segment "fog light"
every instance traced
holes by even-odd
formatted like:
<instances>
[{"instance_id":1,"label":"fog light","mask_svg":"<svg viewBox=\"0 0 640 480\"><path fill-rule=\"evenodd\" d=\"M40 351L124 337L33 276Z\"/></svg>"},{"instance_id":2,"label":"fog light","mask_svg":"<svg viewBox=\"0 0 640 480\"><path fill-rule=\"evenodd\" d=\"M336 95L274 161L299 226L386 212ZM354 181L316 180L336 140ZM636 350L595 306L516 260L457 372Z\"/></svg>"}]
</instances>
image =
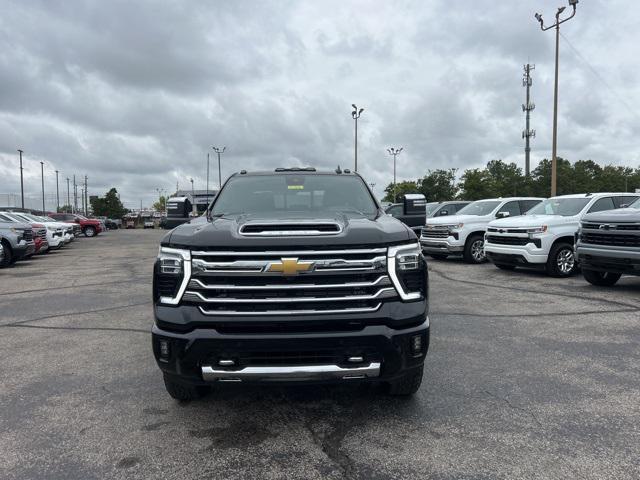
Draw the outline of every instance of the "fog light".
<instances>
[{"instance_id":1,"label":"fog light","mask_svg":"<svg viewBox=\"0 0 640 480\"><path fill-rule=\"evenodd\" d=\"M160 356L164 358L168 358L170 355L170 346L169 341L165 340L160 340L159 344Z\"/></svg>"},{"instance_id":2,"label":"fog light","mask_svg":"<svg viewBox=\"0 0 640 480\"><path fill-rule=\"evenodd\" d=\"M411 349L414 356L418 356L422 355L422 338L421 334L416 336L411 337Z\"/></svg>"}]
</instances>

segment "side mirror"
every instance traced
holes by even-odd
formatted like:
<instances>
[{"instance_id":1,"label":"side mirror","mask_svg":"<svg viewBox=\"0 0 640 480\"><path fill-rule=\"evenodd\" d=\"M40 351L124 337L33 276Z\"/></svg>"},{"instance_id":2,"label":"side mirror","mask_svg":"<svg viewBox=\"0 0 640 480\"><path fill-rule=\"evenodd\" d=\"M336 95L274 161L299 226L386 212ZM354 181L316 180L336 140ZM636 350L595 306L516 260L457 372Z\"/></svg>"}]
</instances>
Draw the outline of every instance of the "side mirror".
<instances>
[{"instance_id":1,"label":"side mirror","mask_svg":"<svg viewBox=\"0 0 640 480\"><path fill-rule=\"evenodd\" d=\"M510 213L507 211L501 211L497 213L496 218L505 218L510 217Z\"/></svg>"},{"instance_id":2,"label":"side mirror","mask_svg":"<svg viewBox=\"0 0 640 480\"><path fill-rule=\"evenodd\" d=\"M627 204L622 204L621 203L620 208L627 208L631 205Z\"/></svg>"},{"instance_id":3,"label":"side mirror","mask_svg":"<svg viewBox=\"0 0 640 480\"><path fill-rule=\"evenodd\" d=\"M447 216L449 215L448 210L441 210L439 214L439 216Z\"/></svg>"}]
</instances>

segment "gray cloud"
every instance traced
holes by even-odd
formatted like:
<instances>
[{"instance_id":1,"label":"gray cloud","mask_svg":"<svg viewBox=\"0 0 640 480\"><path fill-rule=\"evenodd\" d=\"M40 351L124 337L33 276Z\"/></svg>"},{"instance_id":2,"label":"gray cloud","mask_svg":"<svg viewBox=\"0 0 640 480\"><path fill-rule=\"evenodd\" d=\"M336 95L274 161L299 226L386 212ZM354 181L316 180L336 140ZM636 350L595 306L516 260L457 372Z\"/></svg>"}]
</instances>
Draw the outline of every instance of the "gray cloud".
<instances>
[{"instance_id":1,"label":"gray cloud","mask_svg":"<svg viewBox=\"0 0 640 480\"><path fill-rule=\"evenodd\" d=\"M535 7L550 21L560 1L519 2L381 1L276 2L266 1L203 2L97 1L60 2L4 0L0 20L0 193L19 193L16 148L25 149L25 189L36 196L40 190L39 161L45 161L46 191L55 191L55 169L62 177L88 175L92 194L116 185L127 205L150 204L158 188L188 187L190 177L203 189L207 154L212 144L228 146L222 162L224 175L242 169L266 169L284 165L351 166L353 161L353 126L349 105L354 102L366 108L360 122L360 171L378 190L391 180L392 167L386 146L405 146L399 160L399 178L416 178L431 168L470 168L497 157L523 164L522 63L535 62L533 98L537 105L532 122L538 134L532 145L534 162L550 155L553 66L553 33L541 33L533 17ZM581 158L639 166L640 158L636 142L640 116L634 111L640 100L634 54L639 38L640 9L624 1L584 1L580 3L577 17L563 27L561 62L560 154L573 160Z\"/></svg>"}]
</instances>

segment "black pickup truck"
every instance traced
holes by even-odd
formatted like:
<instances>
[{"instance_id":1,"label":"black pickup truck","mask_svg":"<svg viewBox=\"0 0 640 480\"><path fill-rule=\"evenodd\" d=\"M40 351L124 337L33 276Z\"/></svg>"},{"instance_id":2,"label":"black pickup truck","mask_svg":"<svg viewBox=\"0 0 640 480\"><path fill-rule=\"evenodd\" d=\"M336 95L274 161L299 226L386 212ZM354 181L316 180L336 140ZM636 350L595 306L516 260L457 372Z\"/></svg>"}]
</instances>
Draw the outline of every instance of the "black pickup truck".
<instances>
[{"instance_id":1,"label":"black pickup truck","mask_svg":"<svg viewBox=\"0 0 640 480\"><path fill-rule=\"evenodd\" d=\"M421 230L424 226L426 221L426 209L427 203L423 194L405 194L402 203L396 203L389 205L385 208L385 213L396 218L411 228L419 238Z\"/></svg>"},{"instance_id":2,"label":"black pickup truck","mask_svg":"<svg viewBox=\"0 0 640 480\"><path fill-rule=\"evenodd\" d=\"M428 281L427 266L414 232L404 224L385 214L362 178L351 171L317 172L310 167L251 173L243 171L229 178L205 215L175 228L163 238L154 268L153 294L155 322L152 331L153 351L169 394L179 400L190 400L206 392L210 386L224 382L380 382L394 395L414 394L421 384L425 357L429 347Z\"/></svg>"}]
</instances>

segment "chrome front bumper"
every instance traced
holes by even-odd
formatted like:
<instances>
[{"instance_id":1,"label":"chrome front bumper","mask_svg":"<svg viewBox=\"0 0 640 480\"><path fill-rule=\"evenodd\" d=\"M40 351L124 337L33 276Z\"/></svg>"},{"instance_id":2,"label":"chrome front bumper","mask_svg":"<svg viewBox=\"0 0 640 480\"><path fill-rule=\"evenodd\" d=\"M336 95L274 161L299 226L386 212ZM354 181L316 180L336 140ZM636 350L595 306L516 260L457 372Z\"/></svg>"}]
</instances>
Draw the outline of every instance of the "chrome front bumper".
<instances>
[{"instance_id":1,"label":"chrome front bumper","mask_svg":"<svg viewBox=\"0 0 640 480\"><path fill-rule=\"evenodd\" d=\"M355 367L343 367L336 365L281 366L247 367L238 370L218 369L212 366L205 366L201 368L203 380L208 381L227 381L240 382L244 380L251 381L272 381L285 380L289 381L330 380L340 380L372 378L379 377L381 363L373 362L368 365Z\"/></svg>"}]
</instances>

